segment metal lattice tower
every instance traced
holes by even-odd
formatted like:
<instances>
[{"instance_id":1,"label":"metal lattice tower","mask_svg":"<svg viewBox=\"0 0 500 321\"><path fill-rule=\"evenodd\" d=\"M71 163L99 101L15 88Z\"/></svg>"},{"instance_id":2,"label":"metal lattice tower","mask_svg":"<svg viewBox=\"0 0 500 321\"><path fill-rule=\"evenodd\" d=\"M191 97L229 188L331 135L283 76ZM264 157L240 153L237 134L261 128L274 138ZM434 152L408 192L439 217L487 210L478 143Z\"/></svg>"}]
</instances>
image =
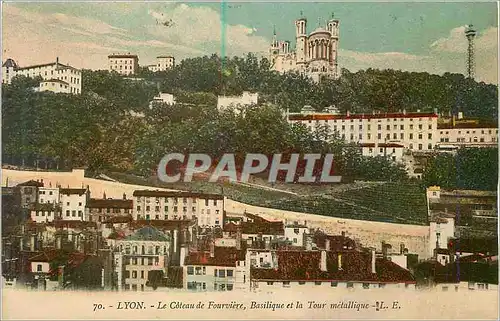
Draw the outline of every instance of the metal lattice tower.
<instances>
[{"instance_id":1,"label":"metal lattice tower","mask_svg":"<svg viewBox=\"0 0 500 321\"><path fill-rule=\"evenodd\" d=\"M473 25L468 25L465 30L465 34L468 41L467 58L467 65L466 63L467 75L468 77L474 79L475 73L475 59L474 40L476 35L476 31L473 27Z\"/></svg>"}]
</instances>

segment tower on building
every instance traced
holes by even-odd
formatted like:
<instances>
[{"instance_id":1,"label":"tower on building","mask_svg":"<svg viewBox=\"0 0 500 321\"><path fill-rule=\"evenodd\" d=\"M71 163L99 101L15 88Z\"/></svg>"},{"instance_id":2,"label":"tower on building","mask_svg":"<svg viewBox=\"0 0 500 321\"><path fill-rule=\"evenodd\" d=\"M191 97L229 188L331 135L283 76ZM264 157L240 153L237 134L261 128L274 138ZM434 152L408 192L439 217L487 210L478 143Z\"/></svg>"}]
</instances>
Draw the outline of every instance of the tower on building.
<instances>
[{"instance_id":1,"label":"tower on building","mask_svg":"<svg viewBox=\"0 0 500 321\"><path fill-rule=\"evenodd\" d=\"M474 79L475 75L475 59L474 40L477 33L475 29L474 30L473 25L468 25L465 30L465 35L468 41L467 58L466 65L467 77L470 78Z\"/></svg>"}]
</instances>

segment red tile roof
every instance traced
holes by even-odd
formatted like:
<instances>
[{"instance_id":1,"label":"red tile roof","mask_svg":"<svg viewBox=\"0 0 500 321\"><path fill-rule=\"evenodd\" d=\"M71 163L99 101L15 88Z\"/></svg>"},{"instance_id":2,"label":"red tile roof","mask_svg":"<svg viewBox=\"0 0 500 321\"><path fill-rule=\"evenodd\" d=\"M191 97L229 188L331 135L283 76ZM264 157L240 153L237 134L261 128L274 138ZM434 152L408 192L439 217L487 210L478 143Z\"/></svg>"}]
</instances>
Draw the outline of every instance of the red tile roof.
<instances>
[{"instance_id":1,"label":"red tile roof","mask_svg":"<svg viewBox=\"0 0 500 321\"><path fill-rule=\"evenodd\" d=\"M97 228L97 226L96 222L83 221L69 220L56 220L52 222L47 225L52 225L56 227L57 228Z\"/></svg>"},{"instance_id":2,"label":"red tile roof","mask_svg":"<svg viewBox=\"0 0 500 321\"><path fill-rule=\"evenodd\" d=\"M82 188L60 188L60 194L70 195L73 194L77 194L81 196L81 195L85 194L87 190Z\"/></svg>"},{"instance_id":3,"label":"red tile roof","mask_svg":"<svg viewBox=\"0 0 500 321\"><path fill-rule=\"evenodd\" d=\"M314 120L331 120L338 119L336 120L364 119L376 119L399 118L430 118L428 117L437 118L439 115L432 113L382 113L378 114L356 114L344 115L322 114L289 114L289 121Z\"/></svg>"},{"instance_id":4,"label":"red tile roof","mask_svg":"<svg viewBox=\"0 0 500 321\"><path fill-rule=\"evenodd\" d=\"M322 249L326 248L326 240L328 239L330 242L330 251L335 251L333 252L348 250L356 249L356 244L354 240L344 236L340 235L328 235L320 231L313 232L313 241L318 247Z\"/></svg>"},{"instance_id":5,"label":"red tile roof","mask_svg":"<svg viewBox=\"0 0 500 321\"><path fill-rule=\"evenodd\" d=\"M385 259L376 259L376 274L371 273L371 252L346 251L341 253L331 252L326 252L327 264L327 271L321 271L320 267L321 255L321 251L277 251L278 263L278 267L275 269L251 268L251 278L258 280L281 281L336 281L399 283L416 283L410 272ZM338 269L338 255L342 254L342 270Z\"/></svg>"},{"instance_id":6,"label":"red tile roof","mask_svg":"<svg viewBox=\"0 0 500 321\"><path fill-rule=\"evenodd\" d=\"M237 261L245 260L245 250L238 250L234 248L219 247L215 247L214 252L214 257L210 257L210 251L202 251L190 252L187 256L184 263L186 265L194 265L217 266L228 266L235 267Z\"/></svg>"}]
</instances>

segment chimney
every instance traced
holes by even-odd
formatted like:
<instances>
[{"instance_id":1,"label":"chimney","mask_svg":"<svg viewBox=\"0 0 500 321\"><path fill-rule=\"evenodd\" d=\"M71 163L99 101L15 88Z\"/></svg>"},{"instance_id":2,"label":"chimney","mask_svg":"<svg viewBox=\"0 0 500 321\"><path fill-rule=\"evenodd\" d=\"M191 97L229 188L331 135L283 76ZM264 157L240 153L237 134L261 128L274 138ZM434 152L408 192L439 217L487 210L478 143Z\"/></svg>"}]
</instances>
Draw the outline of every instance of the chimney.
<instances>
[{"instance_id":1,"label":"chimney","mask_svg":"<svg viewBox=\"0 0 500 321\"><path fill-rule=\"evenodd\" d=\"M338 253L338 270L341 271L343 270L342 263L342 253Z\"/></svg>"},{"instance_id":2,"label":"chimney","mask_svg":"<svg viewBox=\"0 0 500 321\"><path fill-rule=\"evenodd\" d=\"M404 254L405 245L406 244L402 243L400 245L400 254Z\"/></svg>"},{"instance_id":3,"label":"chimney","mask_svg":"<svg viewBox=\"0 0 500 321\"><path fill-rule=\"evenodd\" d=\"M173 249L174 253L177 253L178 236L178 231L176 228L173 232L174 236L173 234Z\"/></svg>"},{"instance_id":4,"label":"chimney","mask_svg":"<svg viewBox=\"0 0 500 321\"><path fill-rule=\"evenodd\" d=\"M303 233L306 245L306 249L307 251L311 251L312 249L312 237L308 234Z\"/></svg>"},{"instance_id":5,"label":"chimney","mask_svg":"<svg viewBox=\"0 0 500 321\"><path fill-rule=\"evenodd\" d=\"M345 231L342 231L341 234L342 237L345 237Z\"/></svg>"},{"instance_id":6,"label":"chimney","mask_svg":"<svg viewBox=\"0 0 500 321\"><path fill-rule=\"evenodd\" d=\"M62 235L57 235L56 238L56 249L61 249L62 247Z\"/></svg>"},{"instance_id":7,"label":"chimney","mask_svg":"<svg viewBox=\"0 0 500 321\"><path fill-rule=\"evenodd\" d=\"M107 193L103 192L103 199L106 199L106 194Z\"/></svg>"},{"instance_id":8,"label":"chimney","mask_svg":"<svg viewBox=\"0 0 500 321\"><path fill-rule=\"evenodd\" d=\"M327 238L325 242L325 247L326 251L330 251L330 239Z\"/></svg>"},{"instance_id":9,"label":"chimney","mask_svg":"<svg viewBox=\"0 0 500 321\"><path fill-rule=\"evenodd\" d=\"M210 242L210 257L213 258L215 257L215 244L213 238Z\"/></svg>"},{"instance_id":10,"label":"chimney","mask_svg":"<svg viewBox=\"0 0 500 321\"><path fill-rule=\"evenodd\" d=\"M124 200L128 199L126 197L126 195L127 194L123 193L123 200Z\"/></svg>"},{"instance_id":11,"label":"chimney","mask_svg":"<svg viewBox=\"0 0 500 321\"><path fill-rule=\"evenodd\" d=\"M180 265L181 267L184 266L184 262L188 252L188 250L187 246L182 246L180 250Z\"/></svg>"},{"instance_id":12,"label":"chimney","mask_svg":"<svg viewBox=\"0 0 500 321\"><path fill-rule=\"evenodd\" d=\"M376 252L375 248L372 248L371 251L371 272L375 274L376 272Z\"/></svg>"},{"instance_id":13,"label":"chimney","mask_svg":"<svg viewBox=\"0 0 500 321\"><path fill-rule=\"evenodd\" d=\"M403 115L406 115L407 111L406 113L406 109L403 109Z\"/></svg>"},{"instance_id":14,"label":"chimney","mask_svg":"<svg viewBox=\"0 0 500 321\"><path fill-rule=\"evenodd\" d=\"M32 252L34 252L36 248L35 245L36 239L36 235L34 234L31 235L30 250Z\"/></svg>"},{"instance_id":15,"label":"chimney","mask_svg":"<svg viewBox=\"0 0 500 321\"><path fill-rule=\"evenodd\" d=\"M42 178L41 181L41 182L44 187L44 182Z\"/></svg>"},{"instance_id":16,"label":"chimney","mask_svg":"<svg viewBox=\"0 0 500 321\"><path fill-rule=\"evenodd\" d=\"M63 289L64 287L64 266L59 266L58 269L58 284L60 289Z\"/></svg>"},{"instance_id":17,"label":"chimney","mask_svg":"<svg viewBox=\"0 0 500 321\"><path fill-rule=\"evenodd\" d=\"M382 254L384 259L388 258L387 257L387 245L384 240L383 242L382 240Z\"/></svg>"},{"instance_id":18,"label":"chimney","mask_svg":"<svg viewBox=\"0 0 500 321\"><path fill-rule=\"evenodd\" d=\"M320 266L320 270L324 272L327 272L327 252L325 251L321 251L321 257Z\"/></svg>"},{"instance_id":19,"label":"chimney","mask_svg":"<svg viewBox=\"0 0 500 321\"><path fill-rule=\"evenodd\" d=\"M241 226L239 226L237 227L236 242L236 248L237 250L241 250L241 243L242 239Z\"/></svg>"}]
</instances>

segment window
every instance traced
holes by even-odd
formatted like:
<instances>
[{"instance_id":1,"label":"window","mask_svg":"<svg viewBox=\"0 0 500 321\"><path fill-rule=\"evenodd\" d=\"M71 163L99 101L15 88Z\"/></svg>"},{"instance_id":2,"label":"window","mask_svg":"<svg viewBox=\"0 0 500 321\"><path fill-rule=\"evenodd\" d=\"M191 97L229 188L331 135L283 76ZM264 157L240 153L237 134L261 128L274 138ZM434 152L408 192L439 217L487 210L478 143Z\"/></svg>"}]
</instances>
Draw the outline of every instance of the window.
<instances>
[{"instance_id":1,"label":"window","mask_svg":"<svg viewBox=\"0 0 500 321\"><path fill-rule=\"evenodd\" d=\"M378 130L381 130L381 124L378 124Z\"/></svg>"},{"instance_id":2,"label":"window","mask_svg":"<svg viewBox=\"0 0 500 321\"><path fill-rule=\"evenodd\" d=\"M160 207L158 206L156 206L155 209L156 212L159 212L160 211Z\"/></svg>"},{"instance_id":3,"label":"window","mask_svg":"<svg viewBox=\"0 0 500 321\"><path fill-rule=\"evenodd\" d=\"M370 284L368 283L363 283L363 289L369 289L370 288Z\"/></svg>"},{"instance_id":4,"label":"window","mask_svg":"<svg viewBox=\"0 0 500 321\"><path fill-rule=\"evenodd\" d=\"M219 272L218 277L223 278L226 276L225 273L226 271L222 269L223 270L219 270Z\"/></svg>"},{"instance_id":5,"label":"window","mask_svg":"<svg viewBox=\"0 0 500 321\"><path fill-rule=\"evenodd\" d=\"M72 216L75 217L76 215L76 210L73 210L72 212Z\"/></svg>"},{"instance_id":6,"label":"window","mask_svg":"<svg viewBox=\"0 0 500 321\"><path fill-rule=\"evenodd\" d=\"M205 206L209 206L209 200L207 199L205 199Z\"/></svg>"},{"instance_id":7,"label":"window","mask_svg":"<svg viewBox=\"0 0 500 321\"><path fill-rule=\"evenodd\" d=\"M331 287L337 287L338 285L338 283L336 282L331 282Z\"/></svg>"},{"instance_id":8,"label":"window","mask_svg":"<svg viewBox=\"0 0 500 321\"><path fill-rule=\"evenodd\" d=\"M37 264L37 272L42 272L42 264Z\"/></svg>"},{"instance_id":9,"label":"window","mask_svg":"<svg viewBox=\"0 0 500 321\"><path fill-rule=\"evenodd\" d=\"M422 144L419 144L418 147L419 150L422 150L423 146L422 148Z\"/></svg>"},{"instance_id":10,"label":"window","mask_svg":"<svg viewBox=\"0 0 500 321\"><path fill-rule=\"evenodd\" d=\"M378 133L378 140L381 140L382 138L381 133Z\"/></svg>"},{"instance_id":11,"label":"window","mask_svg":"<svg viewBox=\"0 0 500 321\"><path fill-rule=\"evenodd\" d=\"M274 282L270 281L269 282L268 280L267 285L273 285Z\"/></svg>"},{"instance_id":12,"label":"window","mask_svg":"<svg viewBox=\"0 0 500 321\"><path fill-rule=\"evenodd\" d=\"M300 285L304 285L305 283L305 281L299 281L298 284Z\"/></svg>"},{"instance_id":13,"label":"window","mask_svg":"<svg viewBox=\"0 0 500 321\"><path fill-rule=\"evenodd\" d=\"M79 206L82 206L82 202L79 202Z\"/></svg>"},{"instance_id":14,"label":"window","mask_svg":"<svg viewBox=\"0 0 500 321\"><path fill-rule=\"evenodd\" d=\"M421 140L423 136L421 135L423 134L419 134L418 137L419 140Z\"/></svg>"},{"instance_id":15,"label":"window","mask_svg":"<svg viewBox=\"0 0 500 321\"><path fill-rule=\"evenodd\" d=\"M315 285L321 285L322 282L320 281L315 281Z\"/></svg>"},{"instance_id":16,"label":"window","mask_svg":"<svg viewBox=\"0 0 500 321\"><path fill-rule=\"evenodd\" d=\"M346 288L353 288L354 286L355 285L351 282L348 282L346 286L348 287Z\"/></svg>"},{"instance_id":17,"label":"window","mask_svg":"<svg viewBox=\"0 0 500 321\"><path fill-rule=\"evenodd\" d=\"M404 125L400 125L400 130L404 130Z\"/></svg>"},{"instance_id":18,"label":"window","mask_svg":"<svg viewBox=\"0 0 500 321\"><path fill-rule=\"evenodd\" d=\"M227 272L227 277L233 277L233 270L228 269Z\"/></svg>"},{"instance_id":19,"label":"window","mask_svg":"<svg viewBox=\"0 0 500 321\"><path fill-rule=\"evenodd\" d=\"M288 281L283 281L283 287L289 287L290 286L290 282Z\"/></svg>"},{"instance_id":20,"label":"window","mask_svg":"<svg viewBox=\"0 0 500 321\"><path fill-rule=\"evenodd\" d=\"M379 283L379 288L385 288L385 284L383 283Z\"/></svg>"},{"instance_id":21,"label":"window","mask_svg":"<svg viewBox=\"0 0 500 321\"><path fill-rule=\"evenodd\" d=\"M414 129L413 128L413 124L410 124L410 130Z\"/></svg>"},{"instance_id":22,"label":"window","mask_svg":"<svg viewBox=\"0 0 500 321\"><path fill-rule=\"evenodd\" d=\"M428 147L429 150L432 149L432 144L430 143L429 142Z\"/></svg>"},{"instance_id":23,"label":"window","mask_svg":"<svg viewBox=\"0 0 500 321\"><path fill-rule=\"evenodd\" d=\"M387 125L386 128L388 130L390 130L390 125Z\"/></svg>"},{"instance_id":24,"label":"window","mask_svg":"<svg viewBox=\"0 0 500 321\"><path fill-rule=\"evenodd\" d=\"M150 205L146 206L146 211L149 212L150 210L150 206L148 206Z\"/></svg>"},{"instance_id":25,"label":"window","mask_svg":"<svg viewBox=\"0 0 500 321\"><path fill-rule=\"evenodd\" d=\"M132 278L135 278L133 279L137 278L137 271L132 271Z\"/></svg>"},{"instance_id":26,"label":"window","mask_svg":"<svg viewBox=\"0 0 500 321\"><path fill-rule=\"evenodd\" d=\"M217 274L218 270L216 269L214 269L214 276L217 277Z\"/></svg>"},{"instance_id":27,"label":"window","mask_svg":"<svg viewBox=\"0 0 500 321\"><path fill-rule=\"evenodd\" d=\"M410 133L409 135L409 139L413 139L413 133Z\"/></svg>"},{"instance_id":28,"label":"window","mask_svg":"<svg viewBox=\"0 0 500 321\"><path fill-rule=\"evenodd\" d=\"M428 135L428 139L432 139L432 133L429 133Z\"/></svg>"}]
</instances>

